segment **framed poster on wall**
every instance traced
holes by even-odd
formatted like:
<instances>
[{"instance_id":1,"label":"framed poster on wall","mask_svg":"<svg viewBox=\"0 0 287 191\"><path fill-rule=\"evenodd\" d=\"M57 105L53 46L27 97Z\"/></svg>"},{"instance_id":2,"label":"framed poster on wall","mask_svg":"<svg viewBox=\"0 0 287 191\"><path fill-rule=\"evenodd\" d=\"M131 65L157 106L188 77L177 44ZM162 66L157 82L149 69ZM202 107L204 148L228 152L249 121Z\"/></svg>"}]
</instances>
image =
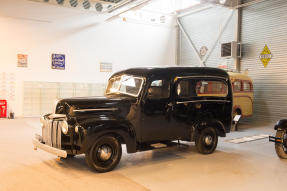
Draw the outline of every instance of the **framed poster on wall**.
<instances>
[{"instance_id":1,"label":"framed poster on wall","mask_svg":"<svg viewBox=\"0 0 287 191\"><path fill-rule=\"evenodd\" d=\"M27 67L28 65L28 55L22 54L17 54L17 67Z\"/></svg>"},{"instance_id":2,"label":"framed poster on wall","mask_svg":"<svg viewBox=\"0 0 287 191\"><path fill-rule=\"evenodd\" d=\"M65 54L52 54L52 69L66 70L65 69Z\"/></svg>"}]
</instances>

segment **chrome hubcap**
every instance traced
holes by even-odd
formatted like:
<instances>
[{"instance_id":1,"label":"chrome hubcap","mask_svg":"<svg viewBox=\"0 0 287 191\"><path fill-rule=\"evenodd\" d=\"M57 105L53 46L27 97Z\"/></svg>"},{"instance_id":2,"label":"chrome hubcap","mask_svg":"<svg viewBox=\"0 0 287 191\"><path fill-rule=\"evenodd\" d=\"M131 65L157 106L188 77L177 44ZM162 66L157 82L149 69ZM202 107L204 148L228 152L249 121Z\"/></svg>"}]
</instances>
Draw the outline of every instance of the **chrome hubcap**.
<instances>
[{"instance_id":1,"label":"chrome hubcap","mask_svg":"<svg viewBox=\"0 0 287 191\"><path fill-rule=\"evenodd\" d=\"M99 157L102 161L106 161L110 159L112 154L112 150L110 146L106 145L102 145L99 149L98 151L98 155Z\"/></svg>"},{"instance_id":2,"label":"chrome hubcap","mask_svg":"<svg viewBox=\"0 0 287 191\"><path fill-rule=\"evenodd\" d=\"M211 145L213 141L213 138L209 135L207 136L206 136L204 140L206 145Z\"/></svg>"}]
</instances>

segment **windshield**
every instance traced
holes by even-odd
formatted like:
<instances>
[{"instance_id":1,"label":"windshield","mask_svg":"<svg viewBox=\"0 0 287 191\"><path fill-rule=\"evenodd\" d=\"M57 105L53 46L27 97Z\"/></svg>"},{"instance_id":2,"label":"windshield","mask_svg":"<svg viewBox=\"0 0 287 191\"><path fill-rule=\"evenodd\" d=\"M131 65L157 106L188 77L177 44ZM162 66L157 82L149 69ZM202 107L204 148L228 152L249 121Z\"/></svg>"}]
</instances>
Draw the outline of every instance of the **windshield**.
<instances>
[{"instance_id":1,"label":"windshield","mask_svg":"<svg viewBox=\"0 0 287 191\"><path fill-rule=\"evenodd\" d=\"M143 78L139 77L130 76L126 75L122 75L122 76L115 77L110 79L106 90L106 94L123 94L130 95L136 97L137 97L140 92L141 89L143 84Z\"/></svg>"}]
</instances>

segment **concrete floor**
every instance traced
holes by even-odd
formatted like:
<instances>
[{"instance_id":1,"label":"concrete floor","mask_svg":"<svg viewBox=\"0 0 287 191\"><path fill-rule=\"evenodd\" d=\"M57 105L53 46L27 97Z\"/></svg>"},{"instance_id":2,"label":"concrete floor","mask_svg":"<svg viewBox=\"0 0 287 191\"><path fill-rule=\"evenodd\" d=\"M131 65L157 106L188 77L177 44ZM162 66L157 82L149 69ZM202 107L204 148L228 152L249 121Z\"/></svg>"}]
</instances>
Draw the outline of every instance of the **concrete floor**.
<instances>
[{"instance_id":1,"label":"concrete floor","mask_svg":"<svg viewBox=\"0 0 287 191\"><path fill-rule=\"evenodd\" d=\"M267 125L260 125L252 127L249 125L241 125L240 132L232 132L225 138L220 138L217 150L213 155L202 155L198 154L193 143L184 143L184 145L158 150L129 154L124 151L122 159L119 165L114 171L104 174L100 174L90 171L85 163L83 154L71 159L58 161L56 157L40 150L34 151L31 141L34 133L40 131L39 123L39 119L31 118L27 119L20 119L10 120L4 119L0 120L0 191L15 191L19 190L24 191L39 190L44 191L54 189L58 191L63 190L98 190L119 191L164 190L199 190L203 191L208 190L218 191L231 190L282 190L286 189L285 181L287 176L287 160L280 160L277 156L274 149L274 144L268 142L268 139L239 144L228 143L224 140L251 135L256 135L261 133L274 134L273 124Z\"/></svg>"}]
</instances>

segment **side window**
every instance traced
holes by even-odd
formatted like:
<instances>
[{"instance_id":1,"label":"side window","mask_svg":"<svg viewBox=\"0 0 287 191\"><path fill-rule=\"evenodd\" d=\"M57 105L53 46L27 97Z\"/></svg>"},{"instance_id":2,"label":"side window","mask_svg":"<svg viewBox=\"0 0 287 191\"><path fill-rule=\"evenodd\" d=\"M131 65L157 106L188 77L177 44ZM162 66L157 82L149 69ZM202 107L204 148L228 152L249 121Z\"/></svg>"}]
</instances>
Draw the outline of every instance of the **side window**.
<instances>
[{"instance_id":1,"label":"side window","mask_svg":"<svg viewBox=\"0 0 287 191\"><path fill-rule=\"evenodd\" d=\"M195 86L192 84L192 80L186 79L183 80L181 80L178 84L176 89L178 97L181 98L187 98L195 96L195 91L193 87Z\"/></svg>"},{"instance_id":2,"label":"side window","mask_svg":"<svg viewBox=\"0 0 287 191\"><path fill-rule=\"evenodd\" d=\"M162 87L163 82L161 81L163 80L156 80L151 83L151 87Z\"/></svg>"},{"instance_id":3,"label":"side window","mask_svg":"<svg viewBox=\"0 0 287 191\"><path fill-rule=\"evenodd\" d=\"M243 84L243 91L247 92L251 92L252 91L252 87L251 82L247 81L244 81Z\"/></svg>"},{"instance_id":4,"label":"side window","mask_svg":"<svg viewBox=\"0 0 287 191\"><path fill-rule=\"evenodd\" d=\"M166 80L155 80L153 81L152 81L150 86L148 90L148 98L151 99L159 99L168 98L170 95L170 83Z\"/></svg>"},{"instance_id":5,"label":"side window","mask_svg":"<svg viewBox=\"0 0 287 191\"><path fill-rule=\"evenodd\" d=\"M235 81L233 84L233 91L236 92L240 92L241 90L241 81Z\"/></svg>"},{"instance_id":6,"label":"side window","mask_svg":"<svg viewBox=\"0 0 287 191\"><path fill-rule=\"evenodd\" d=\"M226 83L222 81L207 81L203 80L205 81L198 81L196 84L196 92L197 96L208 96L219 97L223 97L227 96L228 92L228 89Z\"/></svg>"}]
</instances>

